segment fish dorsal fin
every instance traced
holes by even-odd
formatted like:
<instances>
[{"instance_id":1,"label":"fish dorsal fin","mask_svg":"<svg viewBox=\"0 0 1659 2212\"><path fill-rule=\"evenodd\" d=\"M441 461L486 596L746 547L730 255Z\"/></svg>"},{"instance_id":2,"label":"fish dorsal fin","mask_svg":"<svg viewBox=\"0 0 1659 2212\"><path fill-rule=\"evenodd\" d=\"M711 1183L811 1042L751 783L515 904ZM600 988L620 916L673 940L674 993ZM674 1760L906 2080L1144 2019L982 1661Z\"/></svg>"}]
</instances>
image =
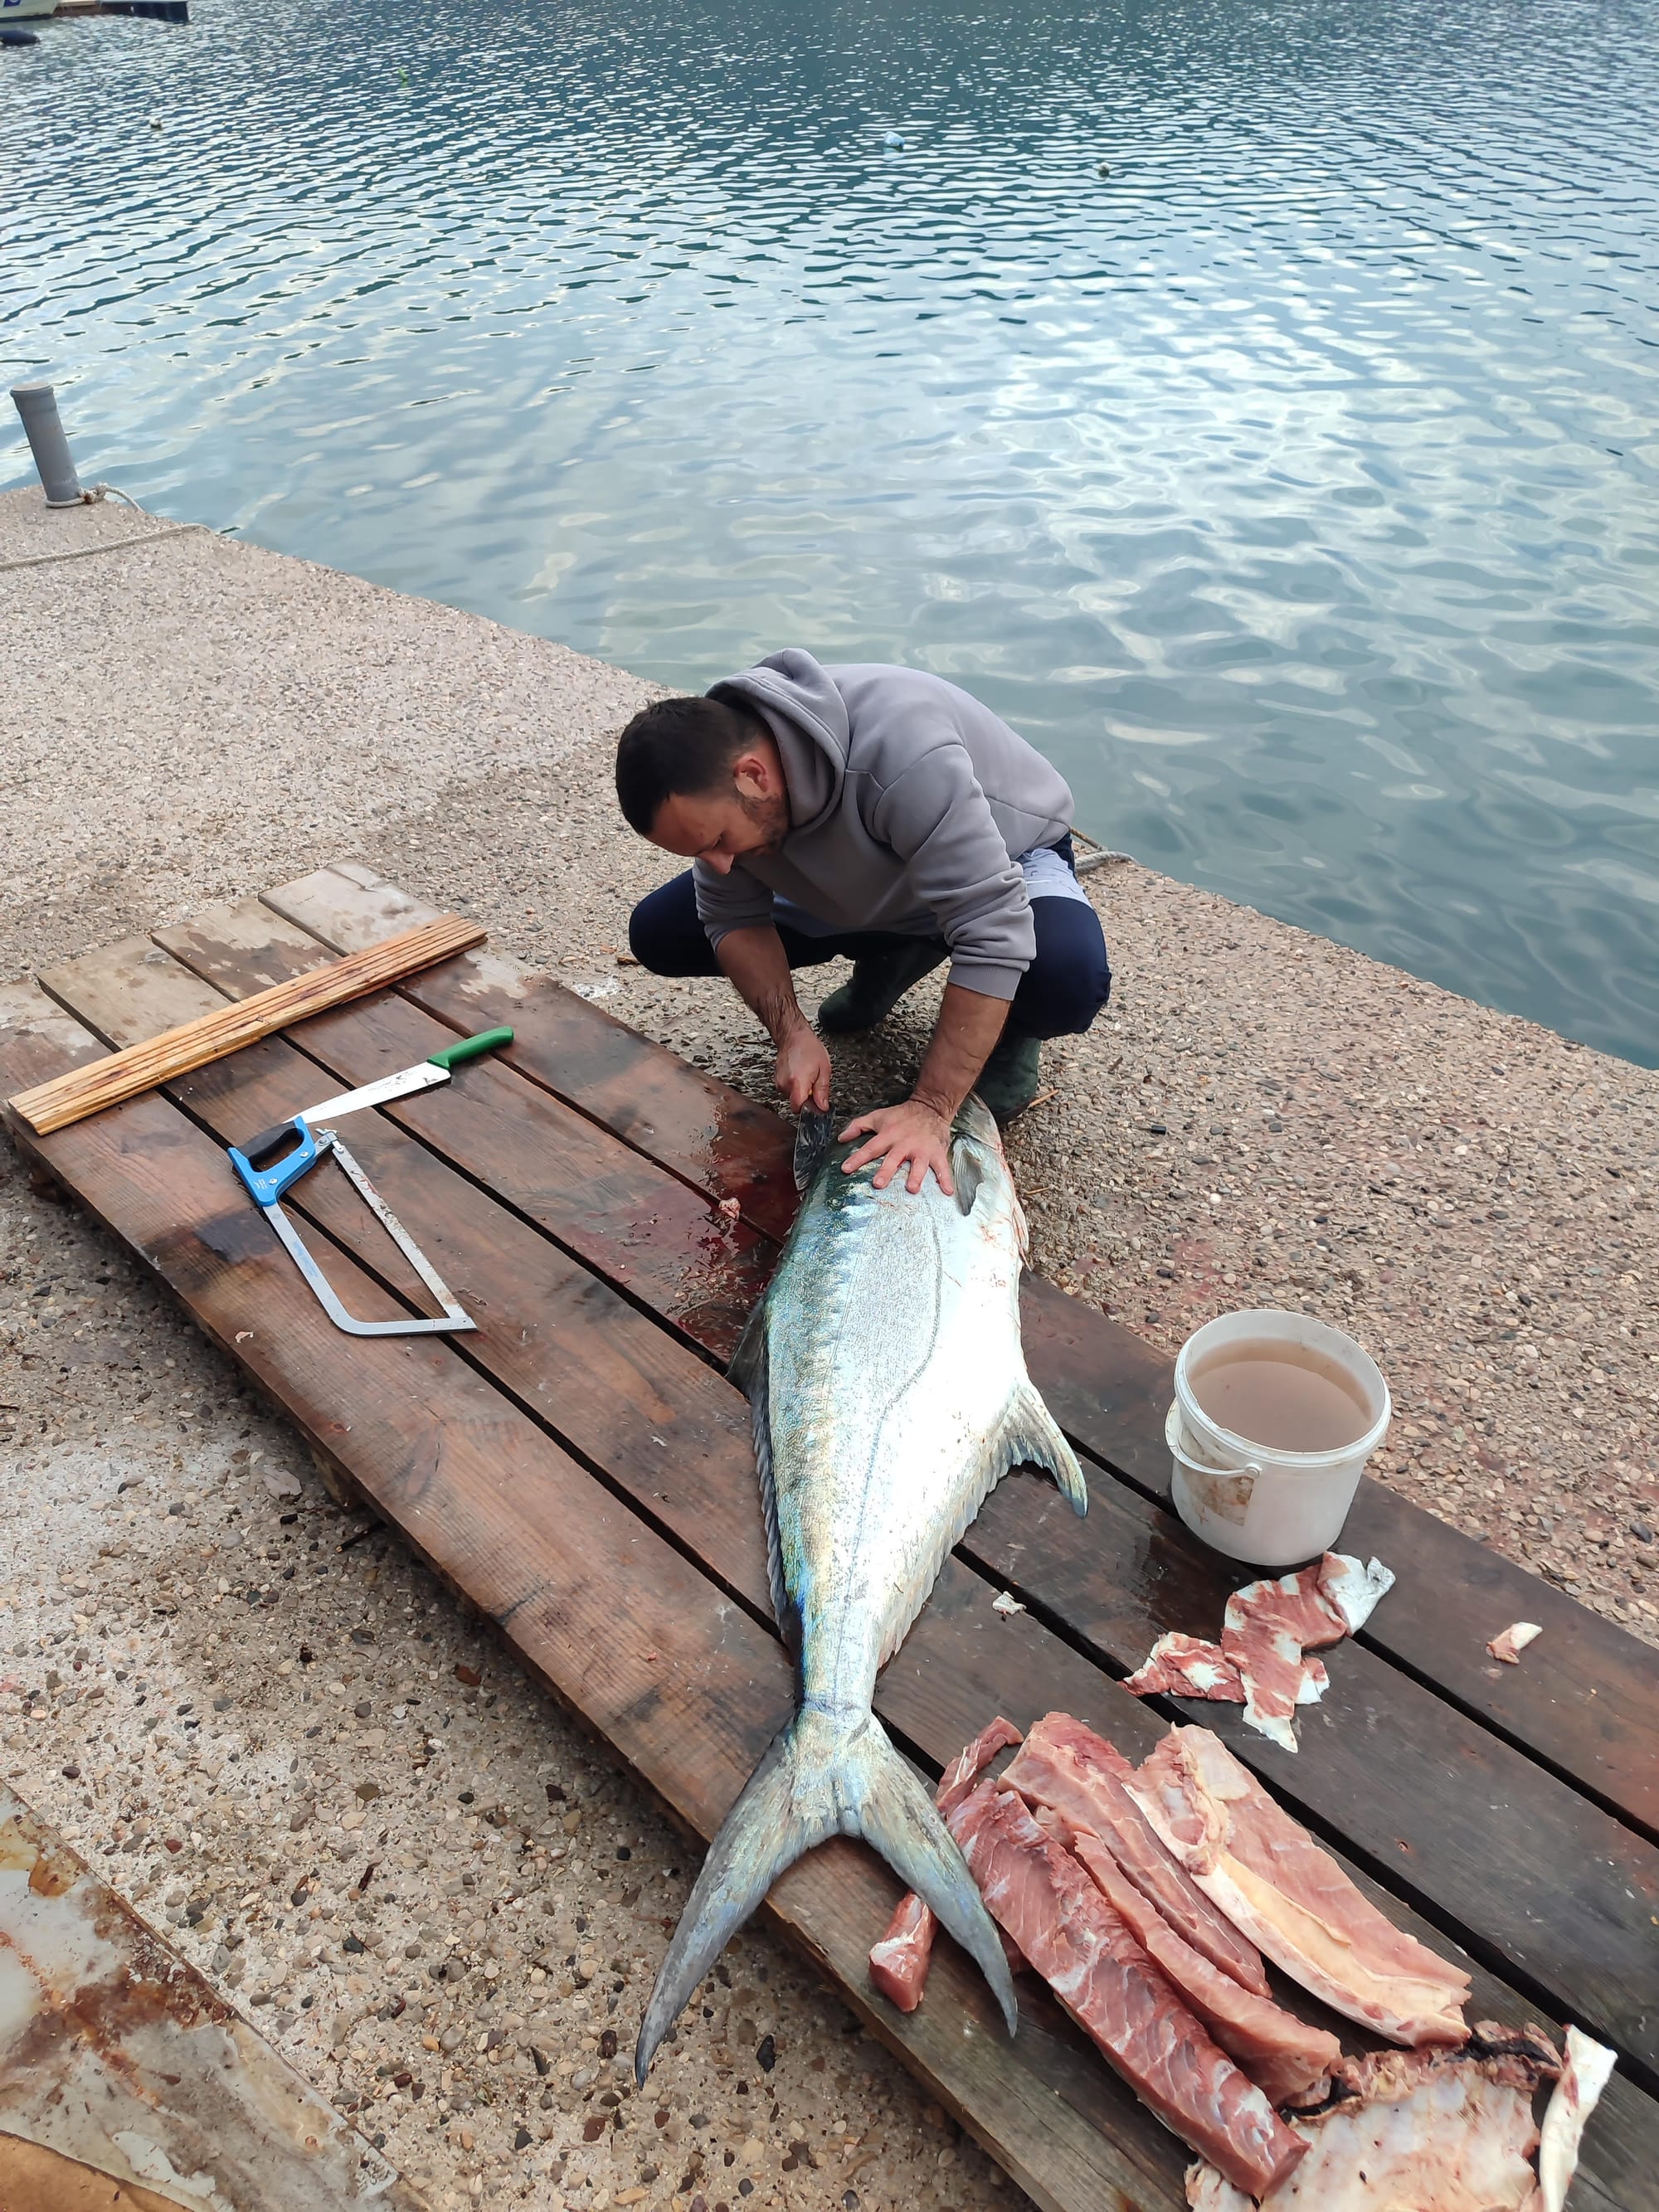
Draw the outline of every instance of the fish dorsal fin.
<instances>
[{"instance_id":1,"label":"fish dorsal fin","mask_svg":"<svg viewBox=\"0 0 1659 2212\"><path fill-rule=\"evenodd\" d=\"M980 1189L985 1177L971 1147L959 1139L951 1148L951 1166L957 1206L964 1217L971 1215Z\"/></svg>"},{"instance_id":2,"label":"fish dorsal fin","mask_svg":"<svg viewBox=\"0 0 1659 2212\"><path fill-rule=\"evenodd\" d=\"M793 1178L798 1192L805 1192L817 1175L833 1141L833 1115L808 1104L799 1111L793 1154Z\"/></svg>"}]
</instances>

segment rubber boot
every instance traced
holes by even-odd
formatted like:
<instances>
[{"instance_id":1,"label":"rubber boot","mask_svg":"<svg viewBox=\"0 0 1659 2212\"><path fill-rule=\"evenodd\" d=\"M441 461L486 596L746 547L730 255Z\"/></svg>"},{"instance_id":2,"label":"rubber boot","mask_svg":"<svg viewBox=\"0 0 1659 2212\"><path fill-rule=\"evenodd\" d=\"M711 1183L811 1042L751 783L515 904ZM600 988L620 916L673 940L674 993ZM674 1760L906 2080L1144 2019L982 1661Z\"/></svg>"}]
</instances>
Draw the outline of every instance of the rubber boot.
<instances>
[{"instance_id":1,"label":"rubber boot","mask_svg":"<svg viewBox=\"0 0 1659 2212\"><path fill-rule=\"evenodd\" d=\"M852 979L824 999L818 1013L818 1028L826 1033L846 1034L868 1030L886 1018L907 991L945 960L949 946L940 939L918 938L894 951L855 960Z\"/></svg>"},{"instance_id":2,"label":"rubber boot","mask_svg":"<svg viewBox=\"0 0 1659 2212\"><path fill-rule=\"evenodd\" d=\"M979 1097L1000 1124L1005 1124L1030 1105L1038 1091L1040 1042L1037 1039L1005 1031L990 1055L975 1087Z\"/></svg>"}]
</instances>

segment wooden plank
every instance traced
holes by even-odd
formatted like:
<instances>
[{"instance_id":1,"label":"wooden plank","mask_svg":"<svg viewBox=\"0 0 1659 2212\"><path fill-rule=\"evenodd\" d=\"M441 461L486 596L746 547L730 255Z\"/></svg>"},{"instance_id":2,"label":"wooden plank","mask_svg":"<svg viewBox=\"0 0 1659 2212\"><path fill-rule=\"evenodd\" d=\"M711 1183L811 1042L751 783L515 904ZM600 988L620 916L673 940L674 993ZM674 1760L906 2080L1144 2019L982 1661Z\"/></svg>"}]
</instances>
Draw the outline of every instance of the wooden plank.
<instances>
[{"instance_id":1,"label":"wooden plank","mask_svg":"<svg viewBox=\"0 0 1659 2212\"><path fill-rule=\"evenodd\" d=\"M776 1641L446 1345L434 1339L349 1339L330 1327L262 1218L240 1200L215 1142L154 1093L25 1146L158 1272L208 1335L246 1366L313 1443L340 1463L379 1510L402 1527L438 1573L498 1623L525 1662L583 1719L605 1735L647 1784L703 1838L710 1835L793 1701L788 1662ZM1004 2037L979 1978L957 1957L941 1957L938 2001L905 2020L876 2002L866 1987L866 1949L895 1902L897 1884L869 1853L839 1843L813 1854L774 1887L771 1916L839 1983L859 2015L909 2063L1038 2203L1054 2211L1174 2212L1182 2202L1180 2148L1086 2051L1065 2056L1061 2071L1087 2060L1090 2095L1060 2094L1043 2021L1026 2051ZM0 1037L0 1076L27 1079L53 1072L63 1058L34 1031ZM397 1310L385 1291L340 1255L334 1269L352 1309L372 1316Z\"/></svg>"},{"instance_id":2,"label":"wooden plank","mask_svg":"<svg viewBox=\"0 0 1659 2212\"><path fill-rule=\"evenodd\" d=\"M450 1084L391 1109L399 1123L422 1135L463 1171L512 1149L519 1164L511 1182L492 1186L514 1209L702 1343L728 1354L773 1265L774 1247L745 1223L726 1221L712 1200L611 1139L589 1120L512 1072L509 1051L463 1066ZM312 1058L295 1069L295 1087L276 1109L291 1113L336 1085L318 1072L349 1057L378 1077L418 1061L453 1036L444 1026L394 994L359 1002L353 1027L337 1038L331 1028L338 1012L317 1017L289 1032ZM133 957L131 940L55 970L54 988L100 1036L119 1041L144 1014L127 988ZM175 1094L189 1103L195 1082L213 1089L210 1068L181 1078ZM234 1133L244 1142L264 1125L252 1121ZM363 1124L356 1121L347 1139L355 1149Z\"/></svg>"},{"instance_id":3,"label":"wooden plank","mask_svg":"<svg viewBox=\"0 0 1659 2212\"><path fill-rule=\"evenodd\" d=\"M286 1026L307 1015L398 980L414 969L479 943L483 929L456 916L431 921L312 973L288 979L237 1003L221 1006L198 1019L15 1095L8 1103L36 1134L46 1134L110 1107ZM41 978L50 994L52 981Z\"/></svg>"},{"instance_id":4,"label":"wooden plank","mask_svg":"<svg viewBox=\"0 0 1659 2212\"><path fill-rule=\"evenodd\" d=\"M427 1243L442 1219L456 1240L443 1259L487 1318L478 1344L526 1376L548 1361L547 1371L525 1392L575 1426L577 1448L608 1449L634 1499L721 1565L724 1579L742 1588L753 1611L766 1607L762 1547L738 1395L638 1313L592 1283L588 1298L567 1299L555 1345L543 1308L545 1281L520 1273L533 1263L526 1239L550 1248L377 1117L364 1116L363 1128L377 1123L374 1172ZM990 1611L991 1586L954 1563L881 1689L884 1717L940 1765L993 1708L1010 1709L1024 1722L1054 1701L1083 1711L1133 1750L1147 1748L1160 1728L1152 1715L1028 1617L1006 1623ZM1093 2124L1133 2130L1136 2109L1048 2005L1033 2002L1022 2025L1019 2059L1071 2112ZM1588 2205L1636 2208L1659 2165L1659 2112L1621 2080L1599 2117L1583 2185ZM225 1115L268 1119L272 1086L291 1081L287 1043L274 1040L214 1070ZM951 1969L923 2008L948 2036L952 2008L980 2002L974 1978L947 1944L941 1961ZM1532 2008L1476 1966L1477 2014L1518 2021ZM266 1325L287 1339L291 1317L267 1311L264 1294L242 1299L218 1324L221 1334L252 1312L262 1357ZM463 1491L428 1503L453 1540L462 1542L472 1503ZM641 1444L647 1424L667 1422L669 1477L660 1453ZM463 1235L453 1230L456 1184L477 1212ZM1385 1909L1443 1951L1449 1948L1389 1899ZM890 1885L871 1905L866 1946L891 1898ZM355 1278L340 1285L354 1307L375 1310ZM434 1177L447 1177L443 1210L428 1218ZM540 1322L541 1345L520 1358L514 1348ZM489 1273L492 1231L509 1238ZM611 1301L604 1331L580 1333ZM556 1526L568 1501L553 1498L546 1526ZM398 1158L416 1178L412 1187L396 1181ZM538 1497L510 1480L507 1500ZM1013 1480L1035 1498L1043 1494L1030 1477ZM654 1337L658 1349L640 1358L638 1343ZM355 1232L370 1249L361 1207ZM545 1547L544 1528L522 1540ZM1160 2190L1139 2203L1175 2202ZM669 1657L667 1633L659 1631L659 1650Z\"/></svg>"},{"instance_id":5,"label":"wooden plank","mask_svg":"<svg viewBox=\"0 0 1659 2212\"><path fill-rule=\"evenodd\" d=\"M1304 1751L1294 1758L1245 1729L1233 1711L1208 1707L1201 1716L1306 1817L1346 1840L1422 1910L1487 1948L1486 1955L1613 2040L1646 2081L1659 2080L1659 1960L1644 1936L1659 1907L1659 1853L1363 1646L1350 1646L1334 1662L1331 1695L1301 1719ZM964 1540L963 1554L1011 1584L1098 1660L1119 1673L1137 1663L1161 1629L1219 1616L1228 1579L1224 1565L1188 1540L1170 1517L1121 1486L1097 1483L1090 1521L1081 1525L1047 1492L1025 1512L1011 1488L993 1498ZM379 1006L329 1016L298 1035L337 1079L356 1083L430 1048L400 1028L396 1048L356 1033L386 1012ZM464 1164L469 1176L494 1191L513 1193L546 1164L540 1142L503 1106L485 1138L468 1126ZM423 1121L426 1139L449 1158L452 1138L422 1101L396 1118ZM399 1209L419 1238L441 1239L447 1229L406 1198ZM235 988L236 950L222 945L216 961L222 984ZM128 1001L118 971L100 985L106 1009ZM629 1289L647 1298L656 1278L635 1273ZM273 1116L264 1092L249 1123L257 1127ZM100 1025L109 1015L86 997L79 1002ZM603 1267L605 1257L592 1239L582 1256ZM532 1044L534 1025L520 1012L520 1030Z\"/></svg>"},{"instance_id":6,"label":"wooden plank","mask_svg":"<svg viewBox=\"0 0 1659 2212\"><path fill-rule=\"evenodd\" d=\"M1659 1841L1659 1762L1654 1735L1659 1708L1659 1652L1380 1482L1364 1480L1343 1535L1346 1547L1387 1560L1401 1578L1362 1640L1510 1741L1528 1751L1652 1839ZM520 1017L526 1036L515 1048L516 1063L569 1103L699 1187L740 1198L746 1219L781 1236L793 1208L789 1125L556 984L493 954L465 956L409 981L404 992L456 1030ZM1157 1501L1168 1504L1170 1467L1163 1424L1171 1395L1171 1364L1129 1331L1039 1279L1028 1278L1024 1291L1026 1349L1034 1376L1073 1441ZM345 863L267 894L270 908L331 946L351 950L428 910L360 865ZM1484 1646L1495 1630L1519 1618L1540 1621L1546 1632L1534 1665L1510 1668L1492 1662ZM1196 1619L1175 1625L1209 1635L1215 1624Z\"/></svg>"}]
</instances>

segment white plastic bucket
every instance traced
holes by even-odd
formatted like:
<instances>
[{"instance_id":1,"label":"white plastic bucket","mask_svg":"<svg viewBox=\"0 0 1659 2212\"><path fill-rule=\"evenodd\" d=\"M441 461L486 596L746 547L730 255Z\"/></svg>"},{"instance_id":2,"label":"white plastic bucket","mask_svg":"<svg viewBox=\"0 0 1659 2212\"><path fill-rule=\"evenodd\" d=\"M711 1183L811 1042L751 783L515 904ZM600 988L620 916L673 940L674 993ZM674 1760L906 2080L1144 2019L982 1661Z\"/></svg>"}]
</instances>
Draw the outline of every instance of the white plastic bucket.
<instances>
[{"instance_id":1,"label":"white plastic bucket","mask_svg":"<svg viewBox=\"0 0 1659 2212\"><path fill-rule=\"evenodd\" d=\"M1264 1567L1283 1568L1310 1559L1334 1546L1368 1460L1387 1434L1392 1411L1389 1389L1373 1359L1347 1334L1307 1315L1275 1310L1254 1310L1220 1316L1194 1333L1175 1364L1175 1397L1165 1428L1172 1460L1172 1500L1183 1522L1204 1541L1230 1557ZM1190 1382L1192 1370L1234 1342L1277 1342L1303 1347L1340 1366L1364 1401L1370 1419L1362 1436L1339 1448L1313 1454L1270 1449L1218 1425L1200 1406Z\"/></svg>"}]
</instances>

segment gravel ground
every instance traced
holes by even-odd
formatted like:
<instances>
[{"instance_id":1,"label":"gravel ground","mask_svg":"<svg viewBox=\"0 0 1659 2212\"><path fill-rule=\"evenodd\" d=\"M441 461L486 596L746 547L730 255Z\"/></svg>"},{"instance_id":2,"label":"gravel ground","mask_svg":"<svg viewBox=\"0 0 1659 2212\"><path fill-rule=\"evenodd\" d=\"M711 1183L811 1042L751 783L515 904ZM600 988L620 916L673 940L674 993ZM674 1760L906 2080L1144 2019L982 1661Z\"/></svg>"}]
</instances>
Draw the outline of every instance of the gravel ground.
<instances>
[{"instance_id":1,"label":"gravel ground","mask_svg":"<svg viewBox=\"0 0 1659 2212\"><path fill-rule=\"evenodd\" d=\"M691 2030L635 2099L622 2058L691 1865L678 1836L391 1537L334 1504L298 1445L106 1236L29 1188L9 1149L0 1158L0 1744L9 1776L444 2208L480 2201L752 2212L987 2207L1012 2195L989 2163L781 1946L751 1930ZM1126 863L1092 877L1119 975L1112 1007L1089 1037L1047 1050L1050 1097L1017 1123L1012 1144L1043 1269L1170 1351L1209 1315L1243 1304L1306 1305L1352 1329L1382 1363L1401 1410L1382 1474L1650 1640L1659 1638L1655 1077ZM665 868L613 818L607 737L647 688L551 645L249 548L190 535L150 549L10 574L1 799L12 877L0 915L0 975L13 975L336 858L364 857L416 892L477 912L502 946L586 987L623 1018L764 1097L770 1054L723 985L664 983L617 961L629 905ZM876 1036L837 1048L838 1096L849 1108L901 1084L922 1048L936 986L923 986ZM0 561L118 525L110 510L69 517L50 541L23 494L0 500ZM268 797L278 750L300 799L273 821Z\"/></svg>"}]
</instances>

